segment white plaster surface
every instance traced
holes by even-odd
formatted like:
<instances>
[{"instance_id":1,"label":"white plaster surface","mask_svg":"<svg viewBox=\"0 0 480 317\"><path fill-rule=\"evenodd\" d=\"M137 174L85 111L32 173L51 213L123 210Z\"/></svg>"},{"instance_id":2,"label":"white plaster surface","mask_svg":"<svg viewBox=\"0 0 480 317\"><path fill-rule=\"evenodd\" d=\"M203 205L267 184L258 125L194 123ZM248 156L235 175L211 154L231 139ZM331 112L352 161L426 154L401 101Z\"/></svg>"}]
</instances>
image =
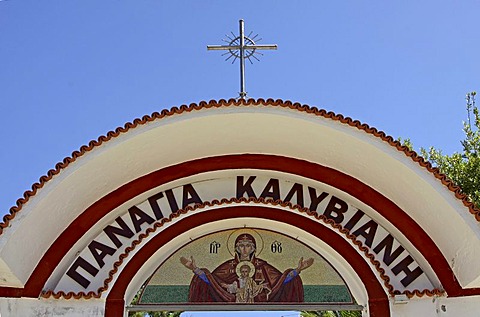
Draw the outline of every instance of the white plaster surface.
<instances>
[{"instance_id":1,"label":"white plaster surface","mask_svg":"<svg viewBox=\"0 0 480 317\"><path fill-rule=\"evenodd\" d=\"M156 170L179 163L200 158L231 154L256 153L292 157L328 166L347 174L370 186L391 200L412 217L436 243L453 269L461 286L480 287L480 266L476 264L480 258L480 225L457 198L428 171L382 140L355 128L332 120L293 110L276 107L251 106L208 109L177 115L143 125L117 137L81 157L47 183L23 208L0 237L0 271L5 280L2 285L16 287L25 283L42 256L63 230L91 204L124 184ZM478 297L469 297L462 299L446 299L447 314L458 312L455 316L478 316ZM17 316L29 316L35 305L38 309L65 308L62 304L47 305L45 301L34 300L38 305L22 304L32 300L0 299L2 316L5 303L23 312ZM409 311L417 302L413 301L402 308L394 308L396 316L430 316L431 310L427 300L421 299L418 303L425 311L425 315ZM94 310L99 307L87 307L93 311L82 315L96 316Z\"/></svg>"},{"instance_id":2,"label":"white plaster surface","mask_svg":"<svg viewBox=\"0 0 480 317\"><path fill-rule=\"evenodd\" d=\"M326 185L293 175L275 172L254 170L228 170L224 171L196 175L183 180L184 184L191 183L203 201L221 200L223 198L229 199L235 196L236 175L256 175L253 187L258 196L270 178L280 179L280 186L281 200L286 195L293 183L303 184L305 205L309 207L310 199L306 186L315 188L318 193L327 192L339 197L346 197L350 203L360 203L362 211L369 215L376 215L375 211L336 189ZM150 226L144 224L143 230L130 238L121 238L123 245L115 254L104 258L106 264L94 278L86 275L92 282L86 289L64 274L79 255L91 263L96 263L86 245L93 240L98 241L110 246L114 247L111 241L107 238L102 230L107 225L101 221L92 227L76 244L64 258L47 283L46 289L66 292L95 291L102 286L119 254ZM399 281L405 276L401 274L396 276L390 271L392 267L406 256L407 251L389 266L382 266L390 278L390 282L398 291L421 289L430 289L441 286L434 273L428 271L429 265L415 249L408 242L396 228L387 228L397 240L402 239L405 248L415 259L422 260L410 265L416 267L419 263L426 273L405 288ZM126 206L121 213L115 213L108 218L123 216L125 223L132 227L127 211ZM387 235L387 231L379 226L374 242L373 247ZM159 201L163 215L167 218L170 212L168 204L164 198ZM147 212L153 218L153 212L145 200L136 205L142 210ZM345 224L358 209L350 204L349 211L345 216L345 220L341 223ZM182 186L175 187L173 191L180 203L182 192ZM328 203L329 197L318 206L317 210L321 213ZM365 216L360 223L352 229L358 228L371 218ZM382 253L376 257L382 265ZM156 229L156 235L160 233L165 227ZM174 188L168 185L160 187L167 188ZM131 254L125 261L132 259ZM138 250L145 242L137 246ZM237 204L230 204L223 207L232 206ZM162 192L158 188L155 193ZM277 228L278 224L271 227ZM174 220L180 220L184 216Z\"/></svg>"},{"instance_id":3,"label":"white plaster surface","mask_svg":"<svg viewBox=\"0 0 480 317\"><path fill-rule=\"evenodd\" d=\"M476 317L480 316L480 296L471 296L473 297L449 298L442 297L438 298L418 298L409 300L408 303L402 304L391 304L391 309L392 317L410 317L414 316L429 317Z\"/></svg>"},{"instance_id":4,"label":"white plaster surface","mask_svg":"<svg viewBox=\"0 0 480 317\"><path fill-rule=\"evenodd\" d=\"M105 307L105 302L102 300L51 300L43 299L21 298L0 298L0 317L42 317L46 316L59 317L82 317L86 316L93 317L97 317L104 316Z\"/></svg>"},{"instance_id":5,"label":"white plaster surface","mask_svg":"<svg viewBox=\"0 0 480 317\"><path fill-rule=\"evenodd\" d=\"M359 305L367 305L368 297L364 286L358 275L349 264L333 248L306 232L287 224L269 220L252 218L238 218L212 222L190 230L180 235L161 248L151 257L143 265L129 285L124 298L128 304L137 292L146 279L152 275L158 266L162 262L182 246L190 241L209 233L231 228L240 227L260 228L270 230L273 228L278 232L294 238L304 243L323 256L329 262L333 265L337 271L343 278L355 299ZM378 278L379 284L383 282ZM113 282L115 282L116 275Z\"/></svg>"},{"instance_id":6,"label":"white plaster surface","mask_svg":"<svg viewBox=\"0 0 480 317\"><path fill-rule=\"evenodd\" d=\"M57 317L80 317L87 316L96 317L104 316L104 307L105 303L102 299L96 300L53 300L22 298L0 298L0 317L41 317L46 316ZM453 298L428 298L430 297L413 299L404 304L394 304L391 299L391 317L410 317L414 316L429 317L478 317L480 309L480 296L471 296L473 297Z\"/></svg>"},{"instance_id":7,"label":"white plaster surface","mask_svg":"<svg viewBox=\"0 0 480 317\"><path fill-rule=\"evenodd\" d=\"M15 275L12 272L11 268L0 258L0 286L18 287L22 287L25 285L20 281L19 281Z\"/></svg>"}]
</instances>

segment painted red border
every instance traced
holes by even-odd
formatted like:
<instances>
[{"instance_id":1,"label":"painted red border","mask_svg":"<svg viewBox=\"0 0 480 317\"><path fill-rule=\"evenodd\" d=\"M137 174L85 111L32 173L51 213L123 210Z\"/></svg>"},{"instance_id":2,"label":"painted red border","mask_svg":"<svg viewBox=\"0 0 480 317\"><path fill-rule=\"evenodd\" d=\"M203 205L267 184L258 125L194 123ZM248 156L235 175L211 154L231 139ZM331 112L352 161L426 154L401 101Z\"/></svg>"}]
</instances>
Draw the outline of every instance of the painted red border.
<instances>
[{"instance_id":1,"label":"painted red border","mask_svg":"<svg viewBox=\"0 0 480 317\"><path fill-rule=\"evenodd\" d=\"M174 107L169 110L165 109L160 112L155 112L150 115L145 115L141 119L137 118L132 122L128 122L122 127L118 127L114 131L110 131L105 135L100 136L97 140L92 140L86 145L81 146L79 150L73 152L71 156L63 159L63 161L56 164L54 169L49 170L46 175L40 177L39 182L34 183L31 190L24 192L23 197L17 200L16 205L10 208L10 213L3 217L3 222L0 222L0 236L8 225L22 209L32 196L36 195L37 191L43 187L50 180L77 159L95 148L112 139L137 127L159 119L179 114L205 109L225 107L240 107L245 106L268 107L280 107L298 111L333 120L356 128L381 139L399 151L403 152L415 162L426 169L430 172L445 185L448 189L454 193L456 198L460 199L469 210L476 220L480 222L480 210L469 200L467 195L462 192L461 188L456 185L443 174L415 152L381 131L345 116L314 107L288 101L268 99L231 99L227 100L221 99L219 101L211 100L208 102L202 101L198 104L183 105L179 107Z\"/></svg>"},{"instance_id":2,"label":"painted red border","mask_svg":"<svg viewBox=\"0 0 480 317\"><path fill-rule=\"evenodd\" d=\"M250 197L250 198L241 197L240 199L234 198L208 201L181 209L154 223L151 227L145 228L144 232L140 234L138 238L132 241L130 245L125 248L124 252L117 256L118 260L113 263L113 268L109 271L108 276L104 281L102 286L95 291L81 292L61 291L55 292L49 289L41 293L42 298L48 298L52 297L56 299L62 298L67 299L75 298L80 299L100 298L102 294L109 289L109 285L118 272L118 268L123 265L124 260L128 258L130 253L138 247L142 247L142 241L150 236L150 234L155 235L156 230L175 219L198 209L203 209L207 207L218 206L224 207L234 204L253 203L260 206L286 207L291 211L297 211L322 222L326 225L331 227L339 234L343 235L350 240L353 246L359 249L360 252L364 254L365 259L368 259L376 269L379 276L384 282L384 286L390 296L401 294L405 294L410 298L427 296L431 297L445 295L445 291L440 289L406 290L403 292L396 290L390 282L390 277L386 275L384 270L374 254L370 252L370 249L366 246L354 235L349 231L325 216L315 211L311 211L307 208L294 205L290 202L285 202L280 200L276 200Z\"/></svg>"},{"instance_id":3,"label":"painted red border","mask_svg":"<svg viewBox=\"0 0 480 317\"><path fill-rule=\"evenodd\" d=\"M124 305L117 304L124 299L126 290L131 281L147 260L165 244L180 234L198 226L221 220L245 217L267 219L287 223L312 234L335 249L355 270L366 288L369 301L369 312L371 317L389 317L390 313L387 293L366 261L346 240L332 230L300 215L294 214L288 211L269 207L253 206L231 206L223 208L214 209L207 212L186 217L164 230L146 243L123 268L107 297L105 317L121 316L124 311Z\"/></svg>"},{"instance_id":4,"label":"painted red border","mask_svg":"<svg viewBox=\"0 0 480 317\"><path fill-rule=\"evenodd\" d=\"M146 191L166 183L182 178L210 171L234 169L259 169L283 172L306 177L330 185L356 198L370 206L402 232L405 236L424 257L434 270L448 295L452 297L472 295L480 295L480 289L462 289L448 263L433 241L413 219L391 201L367 185L352 177L334 169L298 159L271 155L251 154L239 154L205 158L191 161L164 168L134 180L122 186L99 200L90 206L69 225L49 248L35 268L27 282L24 289L6 288L0 288L0 296L25 297L38 297L42 291L44 285L63 257L84 234L103 217L118 206Z\"/></svg>"}]
</instances>

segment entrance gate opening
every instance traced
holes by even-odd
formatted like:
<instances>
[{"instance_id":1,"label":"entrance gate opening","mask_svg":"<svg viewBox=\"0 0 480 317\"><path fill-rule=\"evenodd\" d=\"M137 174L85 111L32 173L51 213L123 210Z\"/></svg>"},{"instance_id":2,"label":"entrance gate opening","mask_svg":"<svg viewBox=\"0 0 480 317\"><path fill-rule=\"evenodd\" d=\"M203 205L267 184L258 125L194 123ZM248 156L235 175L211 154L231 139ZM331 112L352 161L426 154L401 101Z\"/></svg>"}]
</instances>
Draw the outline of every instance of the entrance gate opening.
<instances>
[{"instance_id":1,"label":"entrance gate opening","mask_svg":"<svg viewBox=\"0 0 480 317\"><path fill-rule=\"evenodd\" d=\"M92 142L59 164L28 191L0 226L0 312L1 316L34 314L38 311L69 311L70 316L123 316L127 310L175 308L183 310L249 310L253 307L263 310L361 310L364 316L379 317L412 315L435 316L440 311L456 312L463 316L475 316L480 300L480 266L471 266L480 258L480 213L451 182L411 151L381 132L339 115L289 102L259 99L219 101L186 106L143 117ZM143 291L138 304L129 305L142 286Z\"/></svg>"}]
</instances>

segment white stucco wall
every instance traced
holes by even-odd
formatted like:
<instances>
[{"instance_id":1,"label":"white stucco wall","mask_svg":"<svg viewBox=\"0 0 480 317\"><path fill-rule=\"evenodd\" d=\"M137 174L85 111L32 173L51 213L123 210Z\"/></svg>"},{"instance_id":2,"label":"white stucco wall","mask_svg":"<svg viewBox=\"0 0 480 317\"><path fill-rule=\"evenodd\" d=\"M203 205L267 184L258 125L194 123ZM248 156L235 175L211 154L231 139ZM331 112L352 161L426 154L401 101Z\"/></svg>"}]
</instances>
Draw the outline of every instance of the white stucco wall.
<instances>
[{"instance_id":1,"label":"white stucco wall","mask_svg":"<svg viewBox=\"0 0 480 317\"><path fill-rule=\"evenodd\" d=\"M424 168L380 138L359 129L337 121L286 108L269 106L234 106L194 111L168 117L139 126L93 149L60 172L31 198L0 237L0 286L22 287L48 248L64 229L90 205L122 185L149 173L179 163L200 158L232 154L256 153L292 157L330 167L353 177L376 190L396 204L418 223L435 242L450 265L462 287L480 287L480 266L476 265L480 256L480 225L450 190ZM104 316L104 304L103 300L61 300L0 298L0 316ZM459 298L419 298L410 300L407 304L391 304L392 316L480 316L480 296ZM378 217L377 221L388 228L390 224Z\"/></svg>"},{"instance_id":2,"label":"white stucco wall","mask_svg":"<svg viewBox=\"0 0 480 317\"><path fill-rule=\"evenodd\" d=\"M59 317L82 317L86 316L95 317L99 317L104 315L104 308L105 302L102 300L53 300L22 298L0 298L0 317L42 317L46 316ZM412 299L403 304L395 304L392 299L391 304L392 317L478 317L480 313L480 296L470 296L472 297L454 298L426 298Z\"/></svg>"},{"instance_id":3,"label":"white stucco wall","mask_svg":"<svg viewBox=\"0 0 480 317\"><path fill-rule=\"evenodd\" d=\"M472 297L450 298L441 297L437 298L422 298L412 299L403 304L391 304L392 317L411 317L415 316L422 317L476 317L480 316L480 296L470 296Z\"/></svg>"},{"instance_id":4,"label":"white stucco wall","mask_svg":"<svg viewBox=\"0 0 480 317\"><path fill-rule=\"evenodd\" d=\"M268 106L242 106L205 109L171 116L142 125L103 144L81 157L47 183L23 208L0 237L0 272L6 272L11 278L0 285L9 286L24 284L48 247L70 222L94 202L125 183L156 170L183 162L200 158L230 154L257 153L293 157L331 167L362 181L390 199L414 219L436 243L453 269L460 284L465 287L480 287L480 267L471 265L480 255L480 226L461 201L427 170L383 140L356 128L333 120L287 108ZM42 239L31 239L25 248L24 237L28 235Z\"/></svg>"},{"instance_id":5,"label":"white stucco wall","mask_svg":"<svg viewBox=\"0 0 480 317\"><path fill-rule=\"evenodd\" d=\"M43 317L48 316L57 317L83 317L87 316L92 317L97 317L104 316L104 312L105 300L63 300L20 298L0 298L0 317Z\"/></svg>"}]
</instances>

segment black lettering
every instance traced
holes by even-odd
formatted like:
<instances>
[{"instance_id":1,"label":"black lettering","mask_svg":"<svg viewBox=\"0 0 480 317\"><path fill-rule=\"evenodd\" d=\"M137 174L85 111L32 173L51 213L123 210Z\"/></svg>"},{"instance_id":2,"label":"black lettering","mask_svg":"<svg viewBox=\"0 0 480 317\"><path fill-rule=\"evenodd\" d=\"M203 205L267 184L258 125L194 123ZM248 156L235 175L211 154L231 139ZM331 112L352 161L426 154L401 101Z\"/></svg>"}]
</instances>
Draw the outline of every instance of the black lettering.
<instances>
[{"instance_id":1,"label":"black lettering","mask_svg":"<svg viewBox=\"0 0 480 317\"><path fill-rule=\"evenodd\" d=\"M155 220L140 209L138 207L134 206L128 209L128 210L133 224L136 232L138 233L141 229L141 225L144 223L152 224Z\"/></svg>"},{"instance_id":2,"label":"black lettering","mask_svg":"<svg viewBox=\"0 0 480 317\"><path fill-rule=\"evenodd\" d=\"M158 200L164 197L163 193L161 192L148 198L148 201L153 211L156 218L156 220L162 219L164 217L162 212L158 203Z\"/></svg>"},{"instance_id":3,"label":"black lettering","mask_svg":"<svg viewBox=\"0 0 480 317\"><path fill-rule=\"evenodd\" d=\"M203 203L199 196L192 185L188 184L183 186L183 191L182 208L186 207L190 204L197 203L201 204Z\"/></svg>"},{"instance_id":4,"label":"black lettering","mask_svg":"<svg viewBox=\"0 0 480 317\"><path fill-rule=\"evenodd\" d=\"M392 268L392 272L396 275L403 271L406 275L401 281L402 285L406 287L410 284L423 273L422 269L419 267L415 268L413 271L408 268L409 264L413 263L413 258L409 255L401 261L394 267Z\"/></svg>"},{"instance_id":5,"label":"black lettering","mask_svg":"<svg viewBox=\"0 0 480 317\"><path fill-rule=\"evenodd\" d=\"M166 190L165 193L167 197L168 202L170 206L172 213L178 211L179 208L172 190L170 189L168 190Z\"/></svg>"},{"instance_id":6,"label":"black lettering","mask_svg":"<svg viewBox=\"0 0 480 317\"><path fill-rule=\"evenodd\" d=\"M124 221L121 217L117 217L115 221L121 227L115 227L110 225L106 226L103 230L110 239L115 245L118 249L122 244L122 243L117 236L117 235L122 236L127 238L131 238L134 234L133 232Z\"/></svg>"},{"instance_id":7,"label":"black lettering","mask_svg":"<svg viewBox=\"0 0 480 317\"><path fill-rule=\"evenodd\" d=\"M383 257L383 261L388 267L404 250L404 249L401 245L397 247L395 251L392 253L393 244L394 240L393 235L389 234L372 250L377 254L378 254L382 251L381 250L385 249Z\"/></svg>"},{"instance_id":8,"label":"black lettering","mask_svg":"<svg viewBox=\"0 0 480 317\"><path fill-rule=\"evenodd\" d=\"M312 211L316 211L316 210L318 206L329 194L325 192L321 192L323 193L318 196L317 196L315 188L309 187L308 186L309 194L311 202L309 209Z\"/></svg>"},{"instance_id":9,"label":"black lettering","mask_svg":"<svg viewBox=\"0 0 480 317\"><path fill-rule=\"evenodd\" d=\"M347 223L344 227L346 229L351 230L359 221L364 215L364 212L360 210L358 210L354 215Z\"/></svg>"},{"instance_id":10,"label":"black lettering","mask_svg":"<svg viewBox=\"0 0 480 317\"><path fill-rule=\"evenodd\" d=\"M339 224L344 220L344 213L348 210L348 206L347 203L340 199L334 196L332 196L323 214L325 216L329 219L331 219L335 222ZM336 215L332 215L332 213L335 213Z\"/></svg>"},{"instance_id":11,"label":"black lettering","mask_svg":"<svg viewBox=\"0 0 480 317\"><path fill-rule=\"evenodd\" d=\"M283 249L282 247L282 243L275 240L271 245L271 249L272 253L282 253Z\"/></svg>"},{"instance_id":12,"label":"black lettering","mask_svg":"<svg viewBox=\"0 0 480 317\"><path fill-rule=\"evenodd\" d=\"M369 247L371 247L375 236L378 225L375 221L371 220L365 224L354 232L353 231L353 235L357 236L363 236L365 239L365 244Z\"/></svg>"},{"instance_id":13,"label":"black lettering","mask_svg":"<svg viewBox=\"0 0 480 317\"><path fill-rule=\"evenodd\" d=\"M257 176L250 176L246 182L245 184L244 181L244 177L242 176L237 176L236 193L236 198L239 199L244 196L245 192L247 194L247 198L257 198L252 187L252 184L256 177Z\"/></svg>"},{"instance_id":14,"label":"black lettering","mask_svg":"<svg viewBox=\"0 0 480 317\"><path fill-rule=\"evenodd\" d=\"M106 255L113 255L116 251L116 249L115 249L97 241L93 240L88 246L88 248L98 264L101 269L105 264L103 260Z\"/></svg>"},{"instance_id":15,"label":"black lettering","mask_svg":"<svg viewBox=\"0 0 480 317\"><path fill-rule=\"evenodd\" d=\"M211 244L210 242L210 254L217 254L218 252L218 250L221 246L221 244L215 241L214 240Z\"/></svg>"},{"instance_id":16,"label":"black lettering","mask_svg":"<svg viewBox=\"0 0 480 317\"><path fill-rule=\"evenodd\" d=\"M260 196L261 197L265 199L270 196L273 200L280 200L280 194L279 183L278 179L273 179L273 178L269 180L269 181L262 192Z\"/></svg>"},{"instance_id":17,"label":"black lettering","mask_svg":"<svg viewBox=\"0 0 480 317\"><path fill-rule=\"evenodd\" d=\"M291 201L294 195L296 196L296 204L302 207L303 209L304 205L303 187L301 184L297 183L295 183L290 190L286 196L284 200L287 202L291 202L293 205L293 202Z\"/></svg>"},{"instance_id":18,"label":"black lettering","mask_svg":"<svg viewBox=\"0 0 480 317\"><path fill-rule=\"evenodd\" d=\"M94 277L98 274L99 270L96 268L91 264L81 257L79 257L72 265L66 273L66 274L74 280L83 287L86 289L91 282L78 272L77 269L80 267L84 269L87 272Z\"/></svg>"}]
</instances>

